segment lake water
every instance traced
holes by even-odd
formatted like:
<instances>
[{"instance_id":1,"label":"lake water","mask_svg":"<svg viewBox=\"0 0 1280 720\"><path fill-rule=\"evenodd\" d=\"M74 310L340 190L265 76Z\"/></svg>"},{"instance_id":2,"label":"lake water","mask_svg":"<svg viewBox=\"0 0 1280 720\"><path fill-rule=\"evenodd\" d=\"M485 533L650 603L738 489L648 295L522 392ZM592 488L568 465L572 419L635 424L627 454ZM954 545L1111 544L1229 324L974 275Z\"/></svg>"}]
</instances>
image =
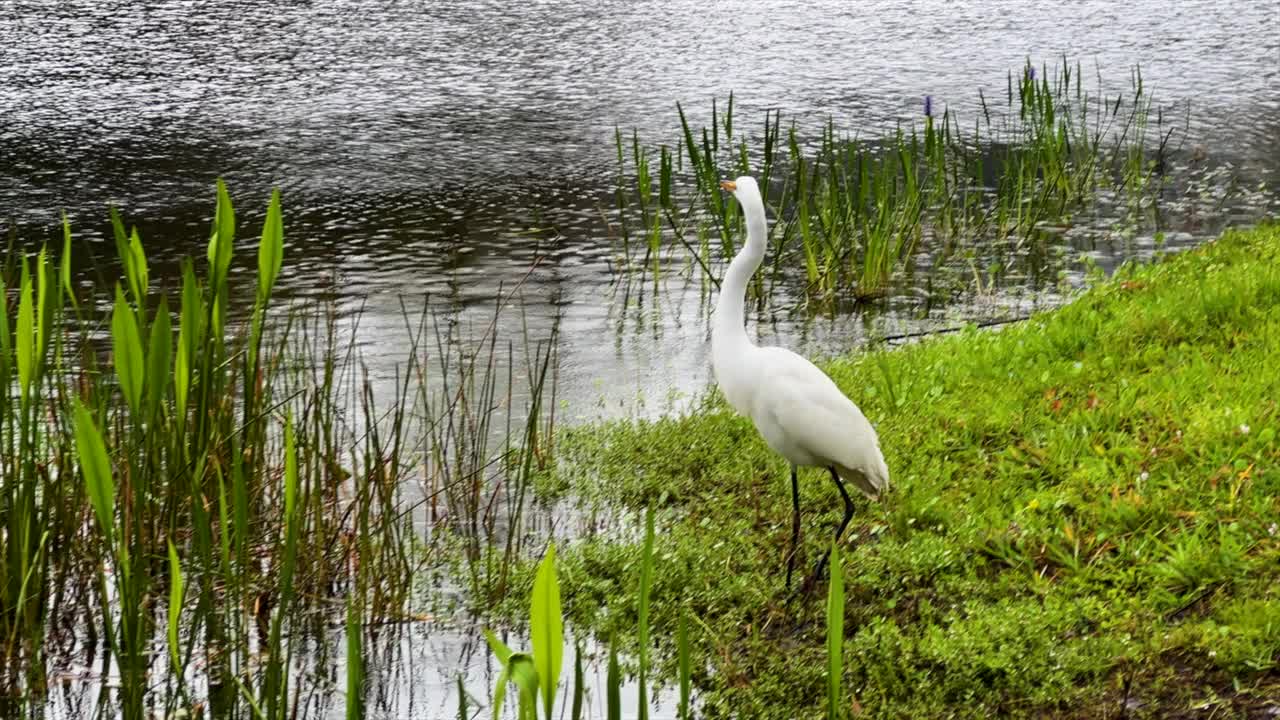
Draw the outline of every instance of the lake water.
<instances>
[{"instance_id":1,"label":"lake water","mask_svg":"<svg viewBox=\"0 0 1280 720\"><path fill-rule=\"evenodd\" d=\"M172 277L178 257L203 252L216 177L226 178L251 238L274 186L283 191L287 244L281 294L296 300L333 299L348 319L361 312L355 340L375 377L390 378L409 350L404 317L424 304L459 310L463 325L483 331L500 290L520 286L521 313L506 313L498 329L500 339L541 338L559 321L560 393L570 420L674 409L709 382L706 312L698 287L672 279L660 297L622 303L613 266L618 244L602 219L612 204L615 127L637 129L650 143L677 141L677 100L704 122L712 100L734 93L740 123L760 128L767 108L814 129L830 115L838 129L869 136L918 119L924 95L972 119L980 90L1002 98L1008 70L1069 56L1115 91L1127 88L1131 66L1140 62L1147 88L1172 117L1191 111L1183 143L1248 186L1280 187L1280 36L1275 32L1276 2L1003 2L848 2L844 0L601 0L594 2L447 0L317 0L283 3L242 0L9 0L0 9L0 216L16 223L28 245L55 238L61 209L98 255L109 255L105 206L114 203L141 230L156 278ZM1055 287L962 301L927 313L867 310L815 319L779 306L753 323L757 334L817 356L847 350L873 338L998 316L1062 300ZM472 656L458 649L471 634L442 634L420 673L403 680L443 692ZM1171 226L1175 247L1195 243L1228 221L1247 222L1276 207L1272 191L1266 204L1227 208L1214 222ZM1082 249L1105 266L1154 249L1149 238ZM416 704L412 717L450 717L448 704ZM397 700L388 704L386 716L412 712Z\"/></svg>"},{"instance_id":2,"label":"lake water","mask_svg":"<svg viewBox=\"0 0 1280 720\"><path fill-rule=\"evenodd\" d=\"M611 205L614 127L636 128L653 144L678 139L677 100L697 116L734 91L741 124L759 128L766 107L815 126L830 115L838 128L868 136L918 117L923 95L971 116L979 88L1002 98L1008 70L1068 55L1117 90L1126 89L1131 66L1138 63L1159 105L1178 115L1191 102L1189 145L1201 145L1214 163L1229 163L1248 180L1280 185L1280 41L1271 28L1275 2L1153 4L1085 2L1050 9L1033 2L1007 3L997 12L978 2L894 3L604 0L598 3L365 0L264 3L235 0L18 2L0 12L0 216L18 223L28 241L54 237L58 212L66 208L80 237L102 242L109 202L140 226L158 276L179 256L202 250L216 176L226 177L251 238L272 186L283 189L288 247L282 291L295 297L335 296L344 309L365 308L358 339L378 376L406 353L402 299L415 309L429 293L435 305L469 308L486 322L499 286L512 287L527 272L540 236L548 255L522 289L526 320L536 336L561 316L561 394L577 416L635 410L642 395L656 408L672 392L697 392L709 379L705 317L696 300L675 288L656 306L627 318L610 292L617 241L607 233L600 213ZM939 319L881 315L873 320L817 321L780 312L761 331L819 355L849 349L863 337L928 327ZM502 333L512 335L521 319L513 316ZM561 239L547 247L548 227Z\"/></svg>"}]
</instances>

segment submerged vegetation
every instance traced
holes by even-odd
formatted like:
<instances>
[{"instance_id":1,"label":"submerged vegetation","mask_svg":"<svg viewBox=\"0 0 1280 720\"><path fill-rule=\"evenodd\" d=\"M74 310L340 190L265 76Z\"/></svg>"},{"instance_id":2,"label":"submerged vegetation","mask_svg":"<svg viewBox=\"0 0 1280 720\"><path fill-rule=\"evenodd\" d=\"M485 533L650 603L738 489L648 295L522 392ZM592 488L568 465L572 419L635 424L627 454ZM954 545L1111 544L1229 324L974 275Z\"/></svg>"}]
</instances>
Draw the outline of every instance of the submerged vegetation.
<instances>
[{"instance_id":1,"label":"submerged vegetation","mask_svg":"<svg viewBox=\"0 0 1280 720\"><path fill-rule=\"evenodd\" d=\"M1100 203L1111 207L1107 221L1129 229L1164 230L1159 201L1171 182L1177 128L1154 103L1135 68L1129 92L1107 95L1099 74L1096 86L1064 58L1057 67L1027 65L1009 76L1003 104L980 93L981 112L969 124L948 108L935 115L932 98L925 98L921 121L873 140L843 137L829 119L816 143L808 142L793 120L785 129L781 111L767 112L762 133L744 134L731 97L722 113L713 102L709 126L697 128L679 107L683 136L673 146L647 147L634 132L629 139L617 133L616 229L626 276L648 277L657 285L666 259L685 264L708 285L716 285L719 268L733 256L740 220L737 207L719 193L719 180L748 173L759 178L777 221L770 237L774 260L756 281L755 296L763 302L788 283L811 303L846 296L867 300L887 293L895 279L919 275L917 284L946 296L936 272L947 267L981 291L1010 272L1042 274L1044 267L1016 267L1078 225L1094 222Z\"/></svg>"},{"instance_id":2,"label":"submerged vegetation","mask_svg":"<svg viewBox=\"0 0 1280 720\"><path fill-rule=\"evenodd\" d=\"M689 416L577 429L561 439L560 487L613 507L661 507L653 586L655 635L669 648L685 614L700 619L689 627L698 695L699 717L816 717L830 691L848 694L841 716L894 717L1168 717L1199 710L1236 717L1272 708L1280 688L1280 443L1277 437L1280 349L1280 227L1229 232L1216 242L1145 268L1129 266L1070 305L997 332L980 330L837 360L827 368L877 426L896 488L883 502L863 504L839 553L844 567L843 662L838 688L828 688L823 638L837 635L817 596L788 601L782 581L790 505L778 463L748 423L715 400ZM636 546L602 537L564 549L565 604L572 621L603 636L633 636ZM802 480L803 507L823 509L833 523L840 504L829 484ZM668 651L661 664L671 678L679 653Z\"/></svg>"}]
</instances>

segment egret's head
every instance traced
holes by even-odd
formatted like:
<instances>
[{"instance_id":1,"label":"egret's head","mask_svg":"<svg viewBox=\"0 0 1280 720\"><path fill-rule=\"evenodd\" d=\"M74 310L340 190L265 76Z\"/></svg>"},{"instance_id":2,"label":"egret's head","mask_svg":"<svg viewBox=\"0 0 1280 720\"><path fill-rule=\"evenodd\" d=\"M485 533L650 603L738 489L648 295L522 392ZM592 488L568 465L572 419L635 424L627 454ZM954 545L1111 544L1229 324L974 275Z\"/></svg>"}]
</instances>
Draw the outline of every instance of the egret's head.
<instances>
[{"instance_id":1,"label":"egret's head","mask_svg":"<svg viewBox=\"0 0 1280 720\"><path fill-rule=\"evenodd\" d=\"M751 199L759 202L761 197L758 186L754 178L747 176L741 176L732 181L727 180L721 182L722 189L731 192L745 207Z\"/></svg>"}]
</instances>

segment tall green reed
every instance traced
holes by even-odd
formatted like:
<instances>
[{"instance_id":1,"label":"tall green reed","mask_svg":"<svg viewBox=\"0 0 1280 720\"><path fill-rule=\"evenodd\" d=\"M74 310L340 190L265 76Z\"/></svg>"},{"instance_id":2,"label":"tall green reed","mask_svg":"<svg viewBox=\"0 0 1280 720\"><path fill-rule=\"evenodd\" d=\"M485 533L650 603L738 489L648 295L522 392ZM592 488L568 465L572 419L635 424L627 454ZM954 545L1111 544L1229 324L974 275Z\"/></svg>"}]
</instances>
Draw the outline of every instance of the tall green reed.
<instances>
[{"instance_id":1,"label":"tall green reed","mask_svg":"<svg viewBox=\"0 0 1280 720\"><path fill-rule=\"evenodd\" d=\"M1002 254L1011 240L1017 245L1037 240L1042 227L1062 225L1104 191L1126 190L1134 207L1154 202L1159 187L1150 183L1173 128L1166 128L1157 112L1160 140L1154 158L1146 133L1152 106L1135 69L1130 98L1106 95L1100 74L1095 92L1086 91L1080 67L1064 58L1053 68L1028 64L1008 78L1007 104L1002 115L979 93L982 114L966 132L951 109L935 113L928 97L920 120L877 139L862 141L839 135L829 119L813 143L804 143L794 123L783 141L780 113L766 112L763 132L748 134L733 119L733 98L723 114L713 101L709 125L699 128L678 103L681 134L674 148L647 149L633 131L626 152L618 132L617 216L620 227L646 227L643 262L632 261L633 246L622 244L624 277L651 274L655 280L665 264L687 262L687 271L715 286L719 271L735 252L740 225L736 206L719 191L719 180L746 172L758 176L775 220L770 240L775 255L770 272L759 275L750 291L763 303L781 283L798 283L801 294L812 300L847 294L859 299L874 299L917 271L919 250L926 247L932 255L930 272L949 262L968 263L973 256ZM652 155L658 158L662 202L652 203ZM667 223L652 222L659 204ZM688 162L667 162L669 155Z\"/></svg>"},{"instance_id":2,"label":"tall green reed","mask_svg":"<svg viewBox=\"0 0 1280 720\"><path fill-rule=\"evenodd\" d=\"M229 321L237 223L227 188L220 182L202 277L193 261L183 262L179 291L171 296L153 283L141 237L113 210L111 226L122 276L107 310L72 284L72 232L64 220L62 254L55 265L45 250L27 257L13 239L0 272L0 606L0 704L7 710L38 706L46 690L47 639L52 627L73 627L87 648L100 648L101 675L118 674L118 685L101 694L96 713L138 719L158 704L171 711L203 703L217 717L286 717L298 691L291 685L292 647L329 597L342 592L365 619L400 612L412 567L406 554L408 521L394 492L404 476L397 459L409 445L403 415L387 420L373 408L366 381L361 398L367 432L357 442L338 431L337 372L308 378L296 357L335 356L334 346L314 345L297 313L271 318L273 291L282 267L284 240L280 195L272 194L258 248L254 309L245 327ZM360 475L341 471L342 457L366 458Z\"/></svg>"}]
</instances>

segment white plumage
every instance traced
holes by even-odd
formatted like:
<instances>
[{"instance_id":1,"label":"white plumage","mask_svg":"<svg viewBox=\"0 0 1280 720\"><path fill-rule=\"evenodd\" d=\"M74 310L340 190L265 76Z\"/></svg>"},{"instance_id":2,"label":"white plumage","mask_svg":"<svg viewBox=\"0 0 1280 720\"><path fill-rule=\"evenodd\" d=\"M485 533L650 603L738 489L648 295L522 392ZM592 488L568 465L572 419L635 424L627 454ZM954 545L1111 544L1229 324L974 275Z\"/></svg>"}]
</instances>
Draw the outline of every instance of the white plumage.
<instances>
[{"instance_id":1,"label":"white plumage","mask_svg":"<svg viewBox=\"0 0 1280 720\"><path fill-rule=\"evenodd\" d=\"M748 282L763 260L767 231L765 211L759 188L753 178L745 176L721 184L740 202L747 227L747 242L728 267L722 282L712 330L712 363L716 380L731 407L750 418L768 445L790 463L793 497L792 549L788 556L787 583L789 588L799 531L798 466L827 467L845 503L845 515L836 533L837 541L853 515L853 506L842 480L851 482L865 495L874 499L889 487L889 475L875 430L855 404L840 391L831 379L808 360L782 347L758 347L747 338L744 325L744 294ZM814 570L814 578L822 571L826 555Z\"/></svg>"}]
</instances>

